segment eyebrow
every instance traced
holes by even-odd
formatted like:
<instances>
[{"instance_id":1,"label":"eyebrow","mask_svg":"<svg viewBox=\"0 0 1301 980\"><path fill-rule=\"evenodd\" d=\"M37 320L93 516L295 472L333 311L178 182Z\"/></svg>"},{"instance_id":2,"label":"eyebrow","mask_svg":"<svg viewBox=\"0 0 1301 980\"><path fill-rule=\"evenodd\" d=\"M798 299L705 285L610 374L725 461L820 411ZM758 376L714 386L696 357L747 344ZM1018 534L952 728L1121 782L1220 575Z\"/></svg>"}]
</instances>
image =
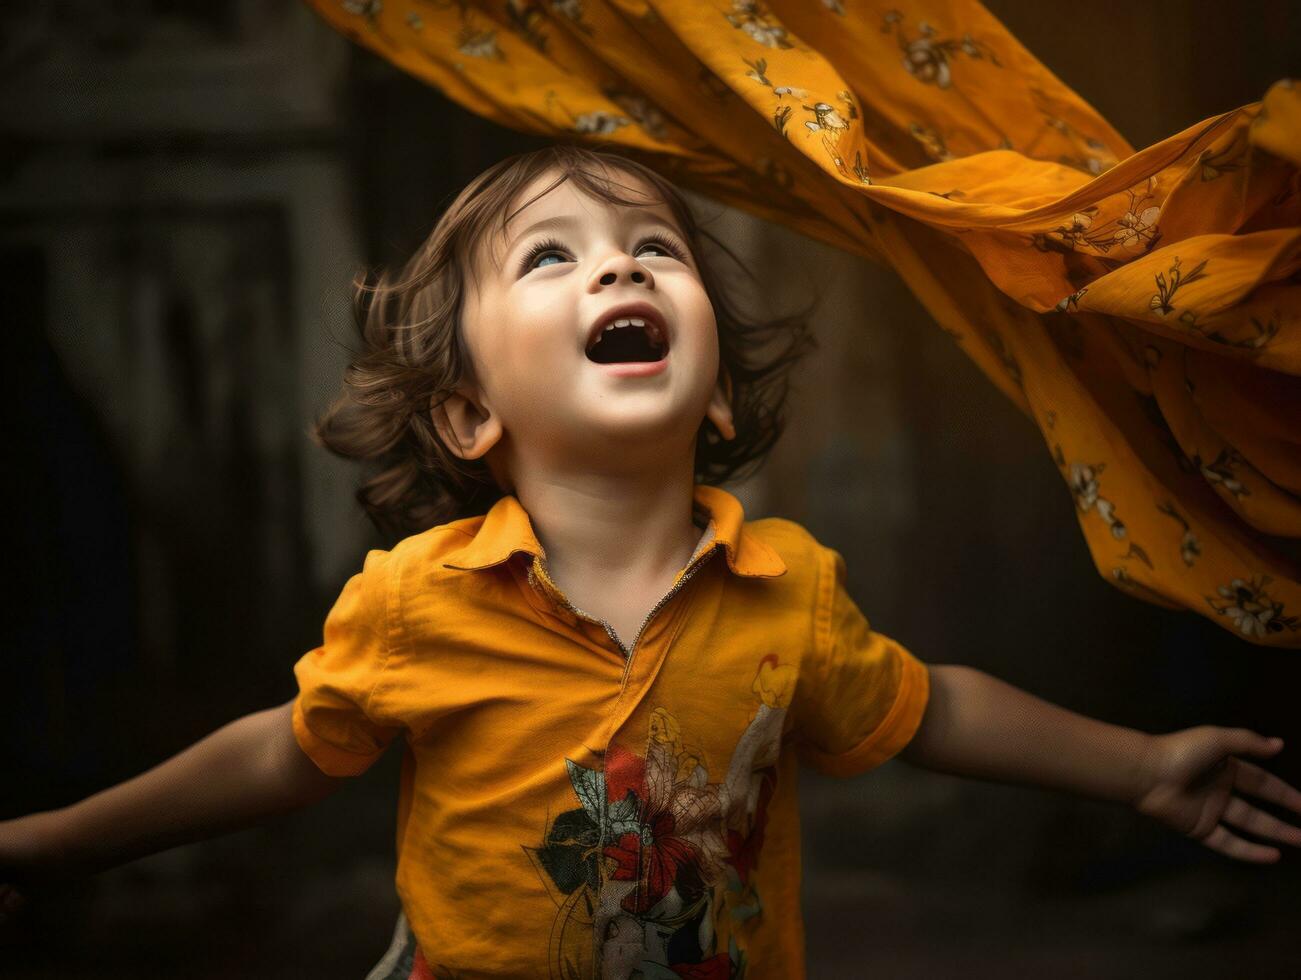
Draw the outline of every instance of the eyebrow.
<instances>
[{"instance_id":1,"label":"eyebrow","mask_svg":"<svg viewBox=\"0 0 1301 980\"><path fill-rule=\"evenodd\" d=\"M559 215L542 219L532 224L513 237L508 244L505 255L509 255L523 239L536 232L551 229L560 229L574 226L578 222L572 215Z\"/></svg>"}]
</instances>

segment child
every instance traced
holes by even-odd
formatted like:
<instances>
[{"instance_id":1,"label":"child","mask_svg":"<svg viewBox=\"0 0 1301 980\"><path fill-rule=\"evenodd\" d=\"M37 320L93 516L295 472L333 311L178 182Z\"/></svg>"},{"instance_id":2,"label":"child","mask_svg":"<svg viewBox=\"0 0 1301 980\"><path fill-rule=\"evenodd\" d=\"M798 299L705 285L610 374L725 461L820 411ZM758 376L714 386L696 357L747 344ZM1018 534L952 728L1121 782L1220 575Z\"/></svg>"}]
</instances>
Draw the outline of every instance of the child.
<instances>
[{"instance_id":1,"label":"child","mask_svg":"<svg viewBox=\"0 0 1301 980\"><path fill-rule=\"evenodd\" d=\"M402 964L402 936L377 975L541 977L793 977L802 975L796 759L838 776L863 772L894 756L944 772L1041 785L1124 802L1235 859L1272 863L1280 851L1237 834L1298 846L1301 832L1244 801L1243 793L1301 812L1301 794L1238 755L1274 756L1282 742L1242 730L1201 727L1156 737L1088 719L1049 705L969 667L926 666L870 626L844 590L842 559L789 520L744 521L738 500L714 486L760 460L780 433L785 374L807 343L798 323L750 324L730 309L700 253L700 232L676 190L647 168L609 154L559 145L494 165L459 194L401 278L361 289L364 349L348 370L345 394L317 426L320 440L333 451L379 464L359 497L380 525L410 534L390 551L372 551L326 619L323 644L297 662L298 696L288 704L240 719L151 771L68 808L0 823L0 881L92 870L250 823L316 800L369 767L397 736L406 742L399 803L397 886L414 943Z\"/></svg>"}]
</instances>

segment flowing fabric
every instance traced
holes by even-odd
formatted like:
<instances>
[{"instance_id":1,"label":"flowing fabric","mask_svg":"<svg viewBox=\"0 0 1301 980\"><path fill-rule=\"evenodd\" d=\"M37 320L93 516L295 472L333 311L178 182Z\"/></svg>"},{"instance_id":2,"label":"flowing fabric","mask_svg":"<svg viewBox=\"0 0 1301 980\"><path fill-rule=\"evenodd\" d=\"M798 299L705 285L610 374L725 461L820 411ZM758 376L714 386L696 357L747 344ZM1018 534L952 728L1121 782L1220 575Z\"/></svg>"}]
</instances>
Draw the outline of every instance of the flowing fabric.
<instances>
[{"instance_id":1,"label":"flowing fabric","mask_svg":"<svg viewBox=\"0 0 1301 980\"><path fill-rule=\"evenodd\" d=\"M1037 425L1077 504L1077 517L1100 574L1148 603L1196 611L1256 644L1301 647L1301 568L1285 540L1301 536L1301 90L1289 79L1274 84L1261 101L1214 117L1136 153L1110 125L1030 54L976 0L921 0L896 7L852 0L548 0L307 0L334 27L484 118L529 133L613 143L689 188L853 253L889 264L981 370Z\"/></svg>"}]
</instances>

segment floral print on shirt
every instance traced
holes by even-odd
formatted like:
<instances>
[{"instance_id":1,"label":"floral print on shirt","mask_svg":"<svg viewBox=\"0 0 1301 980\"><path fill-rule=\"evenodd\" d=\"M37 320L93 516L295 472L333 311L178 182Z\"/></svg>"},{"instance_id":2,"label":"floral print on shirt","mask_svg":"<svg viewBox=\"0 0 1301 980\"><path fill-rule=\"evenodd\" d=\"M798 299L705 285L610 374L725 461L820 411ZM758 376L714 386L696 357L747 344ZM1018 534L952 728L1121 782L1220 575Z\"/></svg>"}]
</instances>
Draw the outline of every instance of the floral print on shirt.
<instances>
[{"instance_id":1,"label":"floral print on shirt","mask_svg":"<svg viewBox=\"0 0 1301 980\"><path fill-rule=\"evenodd\" d=\"M584 962L590 954L597 974L608 980L628 978L740 978L746 973L746 954L735 927L762 914L762 902L752 874L760 863L769 804L774 794L783 723L794 692L797 670L770 653L760 661L750 689L756 701L750 722L738 738L725 772L710 774L702 752L685 743L678 718L662 706L651 712L644 750L637 752L611 742L600 770L564 760L579 806L558 815L547 827L540 847L526 849L551 893L561 896L550 943L553 978L585 976Z\"/></svg>"}]
</instances>

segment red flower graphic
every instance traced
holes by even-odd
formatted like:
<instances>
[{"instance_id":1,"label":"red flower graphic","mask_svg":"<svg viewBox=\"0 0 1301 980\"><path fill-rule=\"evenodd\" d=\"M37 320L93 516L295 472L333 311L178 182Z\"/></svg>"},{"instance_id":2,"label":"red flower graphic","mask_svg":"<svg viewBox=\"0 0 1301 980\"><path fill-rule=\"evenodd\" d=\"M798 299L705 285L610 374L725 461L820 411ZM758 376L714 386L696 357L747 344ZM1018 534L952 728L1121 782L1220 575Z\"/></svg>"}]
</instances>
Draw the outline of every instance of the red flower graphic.
<instances>
[{"instance_id":1,"label":"red flower graphic","mask_svg":"<svg viewBox=\"0 0 1301 980\"><path fill-rule=\"evenodd\" d=\"M639 799L646 799L645 771L646 767L644 760L616 743L611 743L606 751L604 768L608 800L613 804L623 799L630 790Z\"/></svg>"},{"instance_id":2,"label":"red flower graphic","mask_svg":"<svg viewBox=\"0 0 1301 980\"><path fill-rule=\"evenodd\" d=\"M688 842L674 836L675 822L671 812L663 811L650 816L643 826L641 833L623 833L616 843L605 848L604 854L616 862L616 867L610 876L613 880L635 881L639 884L621 903L623 908L632 914L644 914L662 899L674 884L679 865L695 863L697 859L695 848Z\"/></svg>"}]
</instances>

